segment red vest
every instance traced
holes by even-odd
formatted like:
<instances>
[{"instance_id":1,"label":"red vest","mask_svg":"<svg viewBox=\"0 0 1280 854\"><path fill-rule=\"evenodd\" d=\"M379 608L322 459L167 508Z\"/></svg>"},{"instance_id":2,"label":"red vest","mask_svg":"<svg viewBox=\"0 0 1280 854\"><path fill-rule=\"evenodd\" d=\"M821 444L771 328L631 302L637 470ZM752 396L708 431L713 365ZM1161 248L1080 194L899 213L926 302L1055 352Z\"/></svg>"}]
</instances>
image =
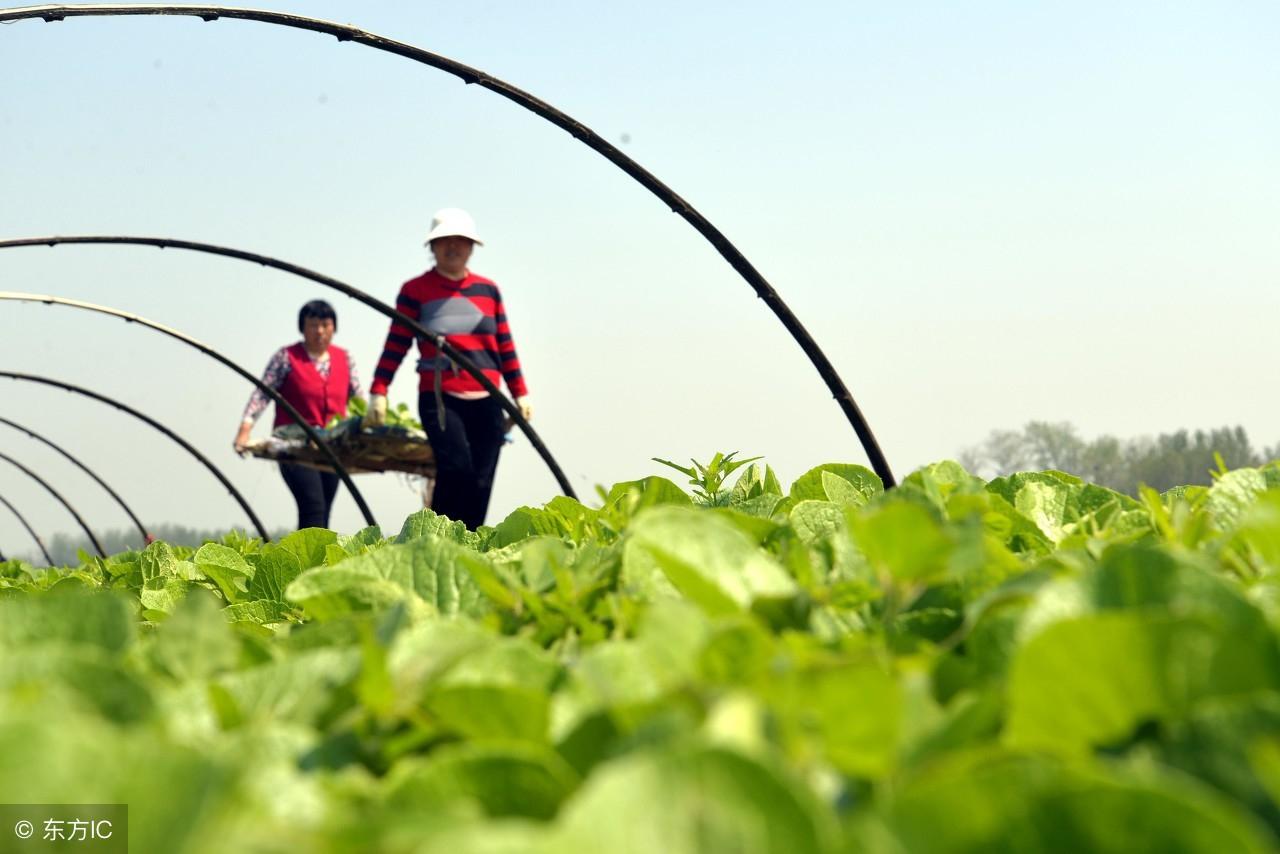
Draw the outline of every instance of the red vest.
<instances>
[{"instance_id":1,"label":"red vest","mask_svg":"<svg viewBox=\"0 0 1280 854\"><path fill-rule=\"evenodd\" d=\"M327 380L321 375L300 341L286 349L290 370L277 392L299 411L312 427L322 427L335 415L346 416L350 384L350 372L346 350L333 346L328 347L330 370ZM294 419L281 407L276 406L274 427L294 423Z\"/></svg>"}]
</instances>

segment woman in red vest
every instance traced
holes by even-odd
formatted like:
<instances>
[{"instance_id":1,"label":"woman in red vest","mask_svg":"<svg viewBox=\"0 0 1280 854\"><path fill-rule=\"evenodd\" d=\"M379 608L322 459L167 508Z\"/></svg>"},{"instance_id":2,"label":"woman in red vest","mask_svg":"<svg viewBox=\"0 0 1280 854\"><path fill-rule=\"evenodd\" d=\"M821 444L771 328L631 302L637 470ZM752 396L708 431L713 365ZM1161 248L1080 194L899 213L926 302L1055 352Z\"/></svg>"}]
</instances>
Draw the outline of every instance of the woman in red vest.
<instances>
[{"instance_id":1,"label":"woman in red vest","mask_svg":"<svg viewBox=\"0 0 1280 854\"><path fill-rule=\"evenodd\" d=\"M268 364L261 382L275 390L301 413L312 427L322 427L335 415L346 416L349 397L363 397L355 366L346 350L330 344L336 329L336 314L330 304L321 299L304 304L299 313L297 324L304 340L277 350ZM339 481L337 474L291 463L280 463L281 473L297 504L299 529L310 527L326 528ZM236 451L243 452L249 440L251 428L268 405L270 399L260 390L255 390L248 403L235 442ZM277 406L274 421L275 428L293 423L294 418Z\"/></svg>"}]
</instances>

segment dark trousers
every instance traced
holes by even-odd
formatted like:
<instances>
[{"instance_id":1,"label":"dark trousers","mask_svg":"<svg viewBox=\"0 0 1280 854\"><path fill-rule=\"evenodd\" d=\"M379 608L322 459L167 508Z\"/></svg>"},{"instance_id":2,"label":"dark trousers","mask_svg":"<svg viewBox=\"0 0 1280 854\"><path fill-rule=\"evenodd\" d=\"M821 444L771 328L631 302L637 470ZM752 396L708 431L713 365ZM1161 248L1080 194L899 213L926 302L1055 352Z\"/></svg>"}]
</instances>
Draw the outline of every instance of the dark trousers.
<instances>
[{"instance_id":1,"label":"dark trousers","mask_svg":"<svg viewBox=\"0 0 1280 854\"><path fill-rule=\"evenodd\" d=\"M441 429L438 419L438 406L434 392L422 392L419 398L419 414L435 455L437 474L433 492L431 509L439 514L464 523L473 530L483 524L486 515L499 455L504 439L504 410L491 396L470 401L443 394L445 414L445 429Z\"/></svg>"},{"instance_id":2,"label":"dark trousers","mask_svg":"<svg viewBox=\"0 0 1280 854\"><path fill-rule=\"evenodd\" d=\"M293 495L298 509L298 529L310 527L328 528L330 511L340 480L336 473L322 471L298 464L280 463L279 466L283 479Z\"/></svg>"}]
</instances>

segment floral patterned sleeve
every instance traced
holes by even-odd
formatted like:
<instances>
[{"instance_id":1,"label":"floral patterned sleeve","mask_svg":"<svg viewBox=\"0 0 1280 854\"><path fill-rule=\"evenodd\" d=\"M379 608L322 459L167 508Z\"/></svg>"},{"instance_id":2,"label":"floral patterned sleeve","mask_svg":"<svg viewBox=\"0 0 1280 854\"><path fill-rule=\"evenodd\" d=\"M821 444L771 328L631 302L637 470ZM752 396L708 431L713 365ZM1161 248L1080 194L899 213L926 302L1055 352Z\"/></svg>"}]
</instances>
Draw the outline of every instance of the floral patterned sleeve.
<instances>
[{"instance_id":1,"label":"floral patterned sleeve","mask_svg":"<svg viewBox=\"0 0 1280 854\"><path fill-rule=\"evenodd\" d=\"M289 362L286 347L282 347L273 355L268 363L261 380L263 384L275 390L280 388L289 372ZM243 421L250 423L255 423L270 402L270 398L260 389L255 389L249 400L244 412Z\"/></svg>"}]
</instances>

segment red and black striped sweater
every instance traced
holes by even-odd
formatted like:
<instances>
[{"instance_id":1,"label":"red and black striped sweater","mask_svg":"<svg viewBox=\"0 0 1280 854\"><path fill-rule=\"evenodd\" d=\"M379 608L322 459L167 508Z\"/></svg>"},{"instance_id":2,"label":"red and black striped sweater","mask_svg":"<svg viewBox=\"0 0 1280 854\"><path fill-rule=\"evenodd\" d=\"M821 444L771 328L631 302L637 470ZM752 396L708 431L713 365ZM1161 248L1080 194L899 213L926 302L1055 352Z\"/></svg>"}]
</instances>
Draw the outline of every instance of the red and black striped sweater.
<instances>
[{"instance_id":1,"label":"red and black striped sweater","mask_svg":"<svg viewBox=\"0 0 1280 854\"><path fill-rule=\"evenodd\" d=\"M404 283L397 298L396 309L403 315L416 319L429 330L445 335L448 342L472 360L496 386L504 378L513 398L527 396L527 390L498 287L489 279L469 273L460 281L449 280L433 269ZM442 392L467 396L485 392L481 383L441 354L430 340L420 339L418 343L420 356L418 364L420 392L434 389L435 371L441 370ZM370 393L384 395L415 336L409 326L393 321L370 388Z\"/></svg>"}]
</instances>

